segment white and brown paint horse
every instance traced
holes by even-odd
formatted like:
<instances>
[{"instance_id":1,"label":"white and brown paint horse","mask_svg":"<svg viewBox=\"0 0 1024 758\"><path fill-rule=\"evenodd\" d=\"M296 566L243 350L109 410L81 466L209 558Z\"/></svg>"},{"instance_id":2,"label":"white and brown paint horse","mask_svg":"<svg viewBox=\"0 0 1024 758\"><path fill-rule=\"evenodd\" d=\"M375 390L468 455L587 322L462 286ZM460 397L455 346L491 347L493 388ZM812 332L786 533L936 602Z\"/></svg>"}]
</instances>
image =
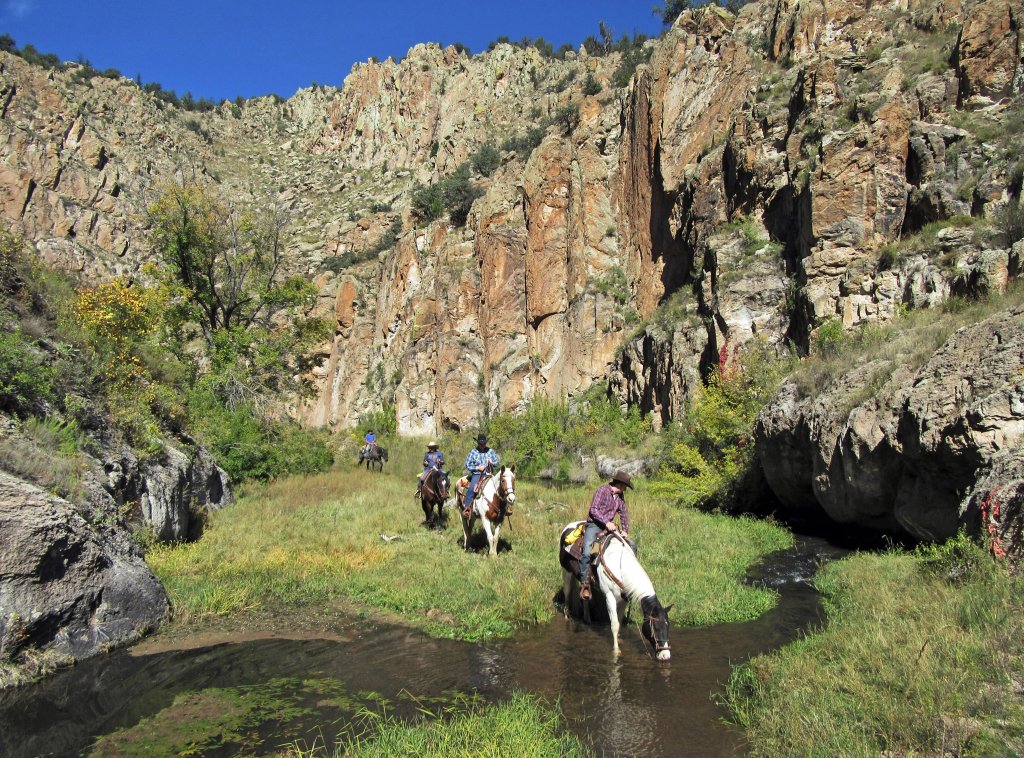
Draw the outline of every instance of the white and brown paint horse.
<instances>
[{"instance_id":1,"label":"white and brown paint horse","mask_svg":"<svg viewBox=\"0 0 1024 758\"><path fill-rule=\"evenodd\" d=\"M614 655L620 654L618 636L625 605L630 601L638 601L644 618L640 633L653 646L658 661L668 661L671 657L668 635L669 631L668 612L672 606L663 607L657 597L650 578L640 564L632 547L617 533L613 533L600 540L605 544L599 558L596 554L591 561L592 586L596 577L596 593L591 602L598 602L597 593L603 594L612 630ZM563 529L558 544L559 560L563 570L563 589L567 612L572 599L579 590L576 561L566 550L565 537L584 522L573 522ZM589 620L589 607L584 605L584 613Z\"/></svg>"},{"instance_id":2,"label":"white and brown paint horse","mask_svg":"<svg viewBox=\"0 0 1024 758\"><path fill-rule=\"evenodd\" d=\"M502 466L499 472L490 477L482 486L478 483L478 492L473 502L469 517L463 516L464 546L468 552L474 522L478 517L481 521L488 541L489 553L492 557L497 555L498 540L501 527L516 497L515 488L515 466L507 468Z\"/></svg>"}]
</instances>

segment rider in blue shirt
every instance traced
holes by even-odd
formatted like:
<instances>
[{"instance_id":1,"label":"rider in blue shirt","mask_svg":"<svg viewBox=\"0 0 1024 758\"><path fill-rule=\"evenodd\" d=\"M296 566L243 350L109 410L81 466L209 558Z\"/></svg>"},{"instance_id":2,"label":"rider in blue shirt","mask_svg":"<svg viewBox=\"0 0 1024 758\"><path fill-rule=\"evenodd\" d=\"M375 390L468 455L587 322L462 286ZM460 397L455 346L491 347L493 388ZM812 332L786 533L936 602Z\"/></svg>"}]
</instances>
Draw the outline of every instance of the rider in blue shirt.
<instances>
[{"instance_id":1,"label":"rider in blue shirt","mask_svg":"<svg viewBox=\"0 0 1024 758\"><path fill-rule=\"evenodd\" d=\"M439 445L435 440L428 443L428 451L425 455L423 461L423 472L419 475L416 494L418 497L421 493L423 482L428 472L434 469L441 470L445 463L444 456L438 449Z\"/></svg>"},{"instance_id":2,"label":"rider in blue shirt","mask_svg":"<svg viewBox=\"0 0 1024 758\"><path fill-rule=\"evenodd\" d=\"M364 437L365 443L364 451L364 455L367 456L376 443L376 436L373 431L374 430L369 430Z\"/></svg>"},{"instance_id":3,"label":"rider in blue shirt","mask_svg":"<svg viewBox=\"0 0 1024 758\"><path fill-rule=\"evenodd\" d=\"M463 514L467 519L470 514L477 484L481 476L487 471L496 468L499 464L499 459L497 453L487 445L487 438L484 434L480 434L477 439L477 447L468 454L465 464L465 469L471 476L469 486L465 496Z\"/></svg>"}]
</instances>

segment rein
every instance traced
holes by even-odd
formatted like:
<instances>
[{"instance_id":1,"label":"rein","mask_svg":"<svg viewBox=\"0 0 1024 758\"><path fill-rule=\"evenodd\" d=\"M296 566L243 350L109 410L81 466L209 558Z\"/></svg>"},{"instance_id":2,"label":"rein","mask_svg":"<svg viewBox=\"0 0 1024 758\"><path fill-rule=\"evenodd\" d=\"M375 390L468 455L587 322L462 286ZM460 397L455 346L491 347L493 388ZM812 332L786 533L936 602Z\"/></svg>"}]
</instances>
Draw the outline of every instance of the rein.
<instances>
[{"instance_id":1,"label":"rein","mask_svg":"<svg viewBox=\"0 0 1024 758\"><path fill-rule=\"evenodd\" d=\"M622 592L624 597L628 598L628 592L617 576L612 572L605 559L605 550L609 540L605 540L601 544L598 556L599 565L605 569L605 573ZM624 546L628 547L628 543L616 532L610 532L611 537L617 539L622 542Z\"/></svg>"}]
</instances>

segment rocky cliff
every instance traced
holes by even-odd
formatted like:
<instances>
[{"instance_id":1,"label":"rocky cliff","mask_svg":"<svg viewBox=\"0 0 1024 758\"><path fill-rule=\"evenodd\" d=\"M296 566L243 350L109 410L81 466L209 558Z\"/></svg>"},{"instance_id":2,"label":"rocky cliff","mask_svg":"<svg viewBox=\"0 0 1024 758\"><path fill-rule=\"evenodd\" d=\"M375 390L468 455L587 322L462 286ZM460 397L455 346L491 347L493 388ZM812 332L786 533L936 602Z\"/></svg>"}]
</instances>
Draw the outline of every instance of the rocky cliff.
<instances>
[{"instance_id":1,"label":"rocky cliff","mask_svg":"<svg viewBox=\"0 0 1024 758\"><path fill-rule=\"evenodd\" d=\"M270 197L291 214L288 265L320 288L318 311L335 319L335 335L315 356L316 397L294 409L309 424L346 427L364 413L393 403L400 433L423 434L474 427L486 412L520 409L536 395L571 396L604 379L618 400L652 411L656 424L668 423L715 366L728 366L750 338L805 352L824 324L851 329L959 297L1001 292L1020 270L1001 216L1020 207L1023 73L1020 0L907 0L882 5L854 0L770 0L745 6L737 16L714 6L684 13L664 35L628 55L641 63L630 76L619 51L546 58L534 49L503 45L474 57L453 48L419 44L403 60L356 64L341 89L312 87L283 102L268 97L193 115L161 103L128 80L84 79L74 66L47 72L2 53L0 136L2 213L49 259L96 277L138 271L148 256L144 208L161 182L199 178L240 204L254 193ZM470 174L467 219L423 220L412 203L416 187L437 183L487 144L502 148L498 167ZM815 452L800 468L805 502L830 436L803 439ZM913 520L887 514L880 520L909 526ZM836 503L857 498L836 490Z\"/></svg>"},{"instance_id":2,"label":"rocky cliff","mask_svg":"<svg viewBox=\"0 0 1024 758\"><path fill-rule=\"evenodd\" d=\"M321 286L322 312L334 314L338 328L315 370L319 397L296 411L310 423L344 426L393 398L401 432L428 434L471 426L484 411L517 409L535 395L570 396L608 377L617 396L669 421L701 377L751 336L806 346L815 327L834 317L847 326L890 317L902 307L937 303L963 282L990 276L984 246L974 258L926 250L894 260L880 254L935 220L986 216L1016 197L1010 146L984 139L1018 117L1022 82L1018 3L915 1L882 6L859 2L778 2L747 5L737 17L713 6L687 13L659 40L646 42L648 58L624 88L613 85L622 55L569 54L563 61L507 44L477 55L419 44L402 60L356 64L341 90L313 87L282 103L267 97L204 114L185 114L143 92L131 80L83 79L75 69L45 72L11 56L3 56L3 213L50 259L97 276L137 270L147 256L144 207L161 182L194 177L217 183L238 202L254 192L271 196L291 213L290 266ZM464 226L419 222L409 203L414 186L438 181L485 144L498 145L534 130L541 144L511 141L495 173L471 179L477 199ZM398 227L396 242L361 264L358 259Z\"/></svg>"}]
</instances>

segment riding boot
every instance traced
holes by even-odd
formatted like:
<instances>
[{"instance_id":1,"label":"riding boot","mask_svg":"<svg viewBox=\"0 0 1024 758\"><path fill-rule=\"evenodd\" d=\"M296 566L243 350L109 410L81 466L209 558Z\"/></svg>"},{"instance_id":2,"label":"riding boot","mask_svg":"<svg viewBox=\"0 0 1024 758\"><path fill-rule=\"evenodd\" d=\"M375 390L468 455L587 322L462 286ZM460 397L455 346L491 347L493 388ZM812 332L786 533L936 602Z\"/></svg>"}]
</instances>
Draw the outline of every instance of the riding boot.
<instances>
[{"instance_id":1,"label":"riding boot","mask_svg":"<svg viewBox=\"0 0 1024 758\"><path fill-rule=\"evenodd\" d=\"M581 600L588 601L592 597L590 572L588 566L588 569L581 580L580 596Z\"/></svg>"}]
</instances>

